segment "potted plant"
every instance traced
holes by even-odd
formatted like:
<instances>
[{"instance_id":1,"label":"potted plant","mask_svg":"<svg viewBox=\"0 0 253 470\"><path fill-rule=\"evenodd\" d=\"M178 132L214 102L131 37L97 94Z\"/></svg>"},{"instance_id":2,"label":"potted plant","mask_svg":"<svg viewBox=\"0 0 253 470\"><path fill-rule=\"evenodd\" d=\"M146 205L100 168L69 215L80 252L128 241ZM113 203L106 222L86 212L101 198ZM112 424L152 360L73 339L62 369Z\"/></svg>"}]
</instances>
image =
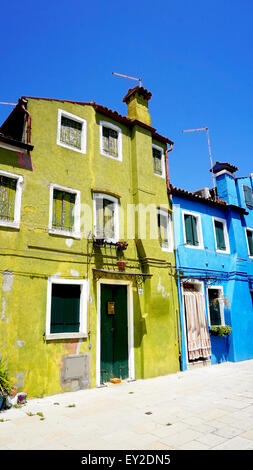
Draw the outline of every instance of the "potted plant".
<instances>
[{"instance_id":1,"label":"potted plant","mask_svg":"<svg viewBox=\"0 0 253 470\"><path fill-rule=\"evenodd\" d=\"M117 248L122 251L122 250L126 250L128 245L129 244L125 241L118 241L117 244Z\"/></svg>"},{"instance_id":2,"label":"potted plant","mask_svg":"<svg viewBox=\"0 0 253 470\"><path fill-rule=\"evenodd\" d=\"M231 326L227 325L223 325L219 326L211 327L210 330L211 335L216 336L222 337L230 335L230 334L232 330Z\"/></svg>"},{"instance_id":3,"label":"potted plant","mask_svg":"<svg viewBox=\"0 0 253 470\"><path fill-rule=\"evenodd\" d=\"M117 264L120 271L124 271L126 266L127 262L123 260L119 260L118 262L117 260Z\"/></svg>"},{"instance_id":4,"label":"potted plant","mask_svg":"<svg viewBox=\"0 0 253 470\"><path fill-rule=\"evenodd\" d=\"M7 396L11 393L12 388L8 375L7 369L5 364L1 359L0 361L0 409L1 409Z\"/></svg>"}]
</instances>

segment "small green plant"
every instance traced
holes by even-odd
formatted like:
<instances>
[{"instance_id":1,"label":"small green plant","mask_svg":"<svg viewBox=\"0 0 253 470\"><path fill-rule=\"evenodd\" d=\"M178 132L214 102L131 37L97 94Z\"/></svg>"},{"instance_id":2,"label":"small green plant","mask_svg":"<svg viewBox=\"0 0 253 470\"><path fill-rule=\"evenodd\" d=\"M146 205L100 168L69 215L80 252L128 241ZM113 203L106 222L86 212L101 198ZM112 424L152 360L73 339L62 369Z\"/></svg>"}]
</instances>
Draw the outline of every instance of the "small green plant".
<instances>
[{"instance_id":1,"label":"small green plant","mask_svg":"<svg viewBox=\"0 0 253 470\"><path fill-rule=\"evenodd\" d=\"M60 405L60 403L59 402L55 402L54 405Z\"/></svg>"},{"instance_id":2,"label":"small green plant","mask_svg":"<svg viewBox=\"0 0 253 470\"><path fill-rule=\"evenodd\" d=\"M210 329L211 335L216 336L222 337L230 334L232 330L231 326L227 325L222 325L224 326L220 326L212 327Z\"/></svg>"},{"instance_id":3,"label":"small green plant","mask_svg":"<svg viewBox=\"0 0 253 470\"><path fill-rule=\"evenodd\" d=\"M7 396L10 394L12 387L8 374L7 368L5 363L1 360L0 361L0 394L4 395L2 396Z\"/></svg>"},{"instance_id":4,"label":"small green plant","mask_svg":"<svg viewBox=\"0 0 253 470\"><path fill-rule=\"evenodd\" d=\"M70 407L68 408L75 407L77 406L75 404L71 404L67 406Z\"/></svg>"}]
</instances>

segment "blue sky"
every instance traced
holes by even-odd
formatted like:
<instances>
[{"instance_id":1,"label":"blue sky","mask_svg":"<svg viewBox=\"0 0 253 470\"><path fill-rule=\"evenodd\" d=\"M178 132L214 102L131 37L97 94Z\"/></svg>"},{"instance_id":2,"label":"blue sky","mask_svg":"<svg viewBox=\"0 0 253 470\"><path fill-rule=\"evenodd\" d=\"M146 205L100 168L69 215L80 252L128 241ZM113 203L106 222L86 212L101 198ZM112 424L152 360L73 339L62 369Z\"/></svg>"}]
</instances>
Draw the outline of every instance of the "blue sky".
<instances>
[{"instance_id":1,"label":"blue sky","mask_svg":"<svg viewBox=\"0 0 253 470\"><path fill-rule=\"evenodd\" d=\"M14 0L1 3L0 101L14 102L22 95L85 101L93 100L126 115L128 110L122 100L128 89L135 86L136 82L113 76L112 71L142 78L144 87L153 93L150 103L152 126L175 142L174 148L170 154L170 177L174 185L190 190L212 185L206 133L183 134L181 130L203 127L209 128L213 161L229 161L239 167L238 176L245 176L252 172L253 100L252 74L253 70L253 2L249 0L176 0L141 0L135 1L95 0L49 1ZM4 120L12 108L0 104L0 123Z\"/></svg>"}]
</instances>

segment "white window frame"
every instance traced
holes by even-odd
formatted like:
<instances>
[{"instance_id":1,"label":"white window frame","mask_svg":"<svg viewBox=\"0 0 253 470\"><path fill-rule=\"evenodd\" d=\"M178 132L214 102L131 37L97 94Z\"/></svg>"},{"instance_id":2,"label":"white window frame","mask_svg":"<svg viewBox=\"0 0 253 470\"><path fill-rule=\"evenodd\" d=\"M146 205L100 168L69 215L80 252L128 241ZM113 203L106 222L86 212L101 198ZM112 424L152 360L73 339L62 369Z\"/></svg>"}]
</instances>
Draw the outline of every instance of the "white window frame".
<instances>
[{"instance_id":1,"label":"white window frame","mask_svg":"<svg viewBox=\"0 0 253 470\"><path fill-rule=\"evenodd\" d=\"M155 175L161 178L165 178L165 156L164 149L158 145L152 144L152 160L153 158L153 147L161 152L161 159L162 173L161 175L155 172L153 168L154 175ZM154 163L153 164L154 166Z\"/></svg>"},{"instance_id":2,"label":"white window frame","mask_svg":"<svg viewBox=\"0 0 253 470\"><path fill-rule=\"evenodd\" d=\"M119 239L119 201L116 197L109 195L105 193L94 193L93 196L93 226L95 239L97 237L96 226L96 200L99 198L106 199L110 201L115 204L114 211L114 230L115 228L114 238L109 238L105 240L108 242L116 243Z\"/></svg>"},{"instance_id":3,"label":"white window frame","mask_svg":"<svg viewBox=\"0 0 253 470\"><path fill-rule=\"evenodd\" d=\"M120 161L121 162L123 158L122 153L122 129L119 127L107 121L100 121L99 126L100 126L99 130L100 136L100 154L116 161ZM118 143L118 155L119 156L115 157L104 152L103 147L103 127L106 127L116 131L118 134L117 145Z\"/></svg>"},{"instance_id":4,"label":"white window frame","mask_svg":"<svg viewBox=\"0 0 253 470\"><path fill-rule=\"evenodd\" d=\"M211 320L209 304L209 289L215 289L219 291L220 291L219 298L220 313L221 319L221 325L220 324L219 326L224 326L225 325L224 306L224 295L223 286L217 286L213 285L215 286L208 286L206 287L207 305L208 316L209 324L210 327L218 326L219 325L212 325L211 322Z\"/></svg>"},{"instance_id":5,"label":"white window frame","mask_svg":"<svg viewBox=\"0 0 253 470\"><path fill-rule=\"evenodd\" d=\"M184 239L184 244L187 248L198 249L204 249L203 240L202 224L201 219L201 215L198 213L186 210L182 210L183 233ZM191 215L197 218L197 232L199 244L198 246L187 244L185 227L185 223L184 216L187 215Z\"/></svg>"},{"instance_id":6,"label":"white window frame","mask_svg":"<svg viewBox=\"0 0 253 470\"><path fill-rule=\"evenodd\" d=\"M227 224L226 220L215 216L212 217L213 227L214 232L215 246L216 252L221 253L229 254L230 252L230 248L229 239L228 235ZM217 247L216 233L215 226L215 221L217 221L223 224L223 230L226 248L226 250L219 250Z\"/></svg>"},{"instance_id":7,"label":"white window frame","mask_svg":"<svg viewBox=\"0 0 253 470\"><path fill-rule=\"evenodd\" d=\"M65 148L79 153L86 154L86 140L87 124L86 120L64 110L58 108L57 134L57 145L58 145ZM81 149L76 148L61 141L60 137L61 133L61 120L62 116L64 116L74 121L78 122L82 124L81 145Z\"/></svg>"},{"instance_id":8,"label":"white window frame","mask_svg":"<svg viewBox=\"0 0 253 470\"><path fill-rule=\"evenodd\" d=\"M13 221L11 221L5 220L0 218L0 226L5 227L15 228L18 229L20 228L21 208L22 192L23 188L24 180L23 176L19 175L13 173L0 170L0 176L3 176L17 180L16 181L16 186L14 212L14 217Z\"/></svg>"},{"instance_id":9,"label":"white window frame","mask_svg":"<svg viewBox=\"0 0 253 470\"><path fill-rule=\"evenodd\" d=\"M70 188L52 183L51 182L49 188L50 194L49 217L49 233L51 234L60 235L64 237L80 239L81 234L80 233L80 191ZM75 194L75 206L74 213L74 226L73 231L68 231L57 229L52 226L53 218L53 194L55 189L58 190L73 194Z\"/></svg>"},{"instance_id":10,"label":"white window frame","mask_svg":"<svg viewBox=\"0 0 253 470\"><path fill-rule=\"evenodd\" d=\"M248 251L248 254L249 258L253 259L253 255L250 254L249 246L248 241L247 235L247 231L250 231L252 234L252 238L253 236L253 229L248 227L245 227L245 234Z\"/></svg>"},{"instance_id":11,"label":"white window frame","mask_svg":"<svg viewBox=\"0 0 253 470\"><path fill-rule=\"evenodd\" d=\"M173 252L174 245L173 241L172 222L171 216L166 209L158 208L157 211L157 216L160 215L165 215L167 219L167 227L166 227L168 242L168 248L160 246L163 252ZM158 228L158 237L159 235L159 226Z\"/></svg>"},{"instance_id":12,"label":"white window frame","mask_svg":"<svg viewBox=\"0 0 253 470\"><path fill-rule=\"evenodd\" d=\"M83 338L87 337L87 307L89 292L89 287L88 280L78 279L69 279L52 277L48 278L47 285L47 296L46 319L46 329L45 336L46 340L64 339L68 339ZM79 317L80 323L79 328L79 332L55 333L50 333L51 321L51 314L52 292L52 284L75 285L80 285L80 306Z\"/></svg>"}]
</instances>

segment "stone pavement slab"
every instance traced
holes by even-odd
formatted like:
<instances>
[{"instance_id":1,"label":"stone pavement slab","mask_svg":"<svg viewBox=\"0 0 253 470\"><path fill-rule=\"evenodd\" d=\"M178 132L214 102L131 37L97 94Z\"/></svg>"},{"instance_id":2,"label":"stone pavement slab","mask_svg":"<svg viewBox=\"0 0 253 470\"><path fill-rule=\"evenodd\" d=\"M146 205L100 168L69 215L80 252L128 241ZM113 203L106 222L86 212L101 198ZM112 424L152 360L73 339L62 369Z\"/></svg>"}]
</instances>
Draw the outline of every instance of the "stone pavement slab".
<instances>
[{"instance_id":1,"label":"stone pavement slab","mask_svg":"<svg viewBox=\"0 0 253 470\"><path fill-rule=\"evenodd\" d=\"M225 363L208 367L200 368L156 378L122 383L99 388L67 393L41 398L28 400L21 408L13 408L0 412L0 450L98 450L249 450L253 450L253 360L236 363Z\"/></svg>"}]
</instances>

